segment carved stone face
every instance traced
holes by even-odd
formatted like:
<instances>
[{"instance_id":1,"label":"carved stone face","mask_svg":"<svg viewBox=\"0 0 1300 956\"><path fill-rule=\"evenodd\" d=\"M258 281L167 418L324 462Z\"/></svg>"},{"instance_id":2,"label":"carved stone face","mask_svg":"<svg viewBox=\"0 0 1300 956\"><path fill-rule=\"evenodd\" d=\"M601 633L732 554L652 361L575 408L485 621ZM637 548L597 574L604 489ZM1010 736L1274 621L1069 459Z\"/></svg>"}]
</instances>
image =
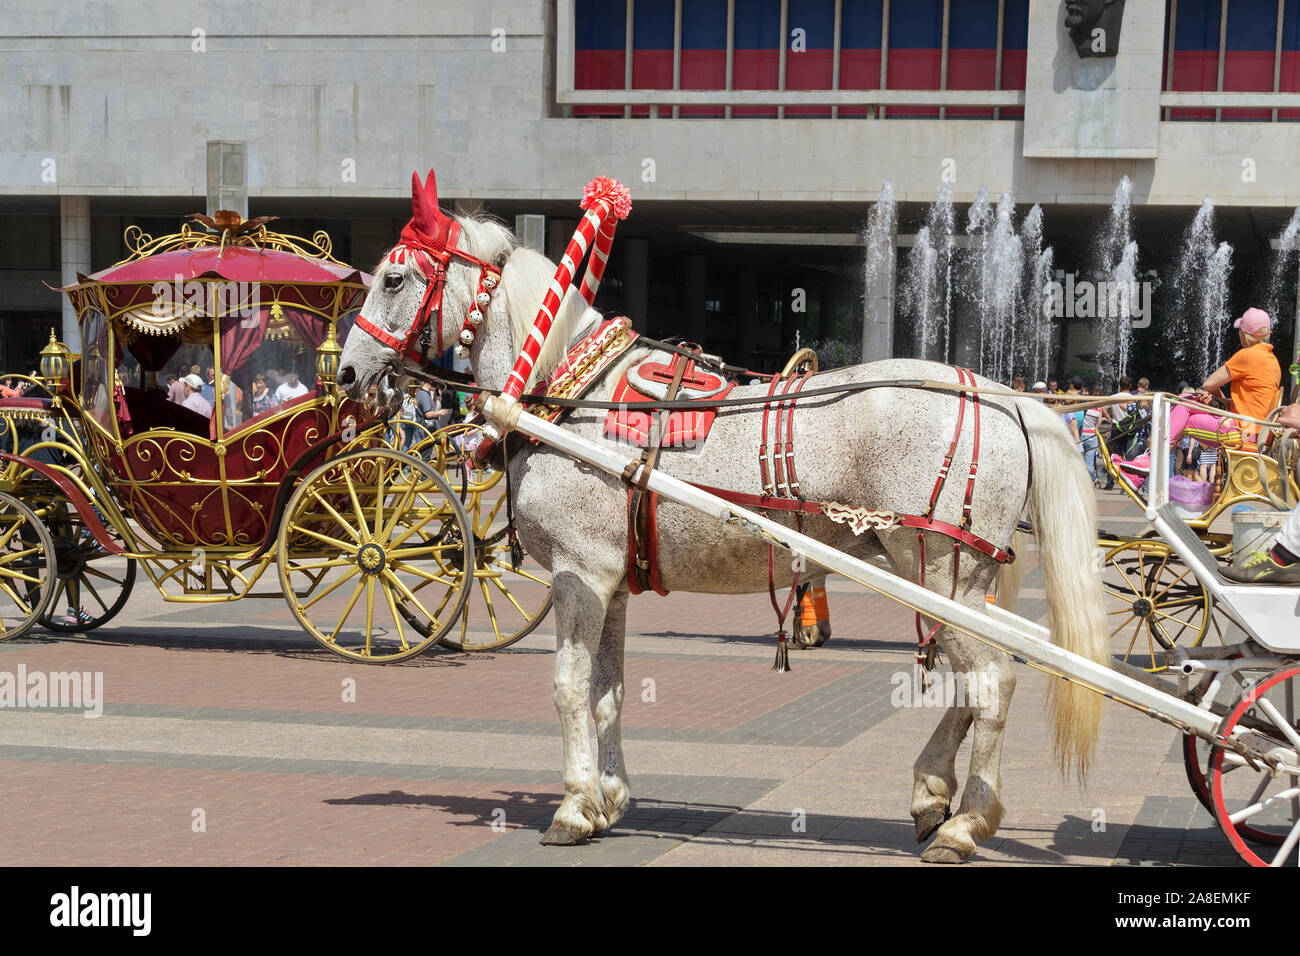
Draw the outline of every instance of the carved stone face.
<instances>
[{"instance_id":1,"label":"carved stone face","mask_svg":"<svg viewBox=\"0 0 1300 956\"><path fill-rule=\"evenodd\" d=\"M1063 0L1065 12L1064 24L1080 57L1113 57L1118 53L1121 24L1124 10L1124 0Z\"/></svg>"}]
</instances>

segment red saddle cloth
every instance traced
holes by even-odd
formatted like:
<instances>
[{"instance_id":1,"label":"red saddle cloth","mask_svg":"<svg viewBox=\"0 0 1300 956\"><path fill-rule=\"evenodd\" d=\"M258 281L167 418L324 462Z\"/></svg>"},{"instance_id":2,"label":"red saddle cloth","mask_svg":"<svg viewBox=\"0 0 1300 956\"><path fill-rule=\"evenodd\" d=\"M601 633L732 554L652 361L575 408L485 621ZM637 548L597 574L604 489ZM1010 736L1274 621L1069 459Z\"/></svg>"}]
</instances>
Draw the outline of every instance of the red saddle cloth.
<instances>
[{"instance_id":1,"label":"red saddle cloth","mask_svg":"<svg viewBox=\"0 0 1300 956\"><path fill-rule=\"evenodd\" d=\"M696 368L695 361L679 354L657 351L626 373L619 381L611 396L611 401L635 403L663 401L680 363L686 364L676 401L699 401L700 410L673 410L669 415L662 442L662 447L696 447L704 442L718 411L708 403L723 399L735 386L719 375ZM635 408L608 411L604 427L604 437L644 448L657 433L660 412Z\"/></svg>"}]
</instances>

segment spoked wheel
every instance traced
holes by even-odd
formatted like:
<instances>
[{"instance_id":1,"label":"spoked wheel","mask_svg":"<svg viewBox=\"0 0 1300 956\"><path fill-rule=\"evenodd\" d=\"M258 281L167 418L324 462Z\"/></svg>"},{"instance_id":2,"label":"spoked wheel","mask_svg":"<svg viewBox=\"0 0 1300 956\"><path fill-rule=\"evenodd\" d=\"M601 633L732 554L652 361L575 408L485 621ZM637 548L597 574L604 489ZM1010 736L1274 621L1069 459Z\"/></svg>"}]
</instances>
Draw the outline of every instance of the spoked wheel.
<instances>
[{"instance_id":1,"label":"spoked wheel","mask_svg":"<svg viewBox=\"0 0 1300 956\"><path fill-rule=\"evenodd\" d=\"M512 547L506 513L505 482L500 480L502 473L483 471L452 463L448 472L454 486L460 489L474 528L476 562L470 597L456 624L438 642L448 649L472 652L497 650L510 646L532 632L545 618L551 607L551 581L549 573L528 558L521 548Z\"/></svg>"},{"instance_id":2,"label":"spoked wheel","mask_svg":"<svg viewBox=\"0 0 1300 956\"><path fill-rule=\"evenodd\" d=\"M120 557L107 551L95 540L78 514L60 501L47 516L55 550L57 578L51 603L39 622L45 629L61 633L75 633L88 631L107 623L122 609L130 595L136 578L137 566L134 559Z\"/></svg>"},{"instance_id":3,"label":"spoked wheel","mask_svg":"<svg viewBox=\"0 0 1300 956\"><path fill-rule=\"evenodd\" d=\"M429 648L453 625L468 599L467 581L475 564L472 525L460 501L441 475L424 463L387 448L353 451L330 461L310 473L297 488L286 507L277 548L277 562L285 596L296 618L313 638L336 654L365 663L387 663L407 659Z\"/></svg>"},{"instance_id":4,"label":"spoked wheel","mask_svg":"<svg viewBox=\"0 0 1300 956\"><path fill-rule=\"evenodd\" d=\"M21 635L37 623L46 612L54 595L56 578L55 547L49 531L33 510L14 497L0 492L0 641Z\"/></svg>"},{"instance_id":5,"label":"spoked wheel","mask_svg":"<svg viewBox=\"0 0 1300 956\"><path fill-rule=\"evenodd\" d=\"M1277 669L1247 690L1219 727L1221 738L1240 730L1246 744L1266 755L1267 760L1249 759L1226 747L1216 746L1210 760L1209 778L1211 798L1216 819L1236 851L1252 866L1295 865L1300 859L1296 849L1300 838L1300 733L1297 729L1297 713L1300 709L1300 667L1288 666Z\"/></svg>"},{"instance_id":6,"label":"spoked wheel","mask_svg":"<svg viewBox=\"0 0 1300 956\"><path fill-rule=\"evenodd\" d=\"M1105 553L1102 564L1105 606L1112 642L1121 641L1121 657L1154 673L1166 669L1166 653L1176 645L1197 647L1218 625L1213 619L1211 598L1188 567L1180 561L1167 544L1155 539L1137 539L1119 543Z\"/></svg>"}]
</instances>

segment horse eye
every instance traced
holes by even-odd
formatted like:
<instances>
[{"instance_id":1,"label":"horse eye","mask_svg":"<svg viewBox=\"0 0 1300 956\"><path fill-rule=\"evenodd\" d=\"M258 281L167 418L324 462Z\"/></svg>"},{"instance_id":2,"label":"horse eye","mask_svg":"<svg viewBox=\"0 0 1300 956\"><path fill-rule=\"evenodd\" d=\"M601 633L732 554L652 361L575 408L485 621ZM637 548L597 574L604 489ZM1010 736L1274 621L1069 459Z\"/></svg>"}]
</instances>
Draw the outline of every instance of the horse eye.
<instances>
[{"instance_id":1,"label":"horse eye","mask_svg":"<svg viewBox=\"0 0 1300 956\"><path fill-rule=\"evenodd\" d=\"M401 272L397 271L391 271L385 275L384 284L385 290L390 293L395 292L401 287L403 280L403 276Z\"/></svg>"}]
</instances>

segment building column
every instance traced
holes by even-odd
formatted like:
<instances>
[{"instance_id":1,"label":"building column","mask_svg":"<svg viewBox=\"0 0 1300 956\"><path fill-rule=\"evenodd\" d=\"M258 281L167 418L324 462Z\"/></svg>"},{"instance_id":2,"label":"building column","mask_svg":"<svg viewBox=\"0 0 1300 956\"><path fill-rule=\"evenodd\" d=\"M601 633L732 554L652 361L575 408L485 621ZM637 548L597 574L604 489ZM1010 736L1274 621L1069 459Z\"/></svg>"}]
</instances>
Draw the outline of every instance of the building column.
<instances>
[{"instance_id":1,"label":"building column","mask_svg":"<svg viewBox=\"0 0 1300 956\"><path fill-rule=\"evenodd\" d=\"M706 299L707 295L707 259L704 255L692 253L685 256L685 270L686 274L685 289L686 300L685 305L686 339L702 346L706 345L707 331Z\"/></svg>"},{"instance_id":2,"label":"building column","mask_svg":"<svg viewBox=\"0 0 1300 956\"><path fill-rule=\"evenodd\" d=\"M78 273L87 274L92 272L91 253L90 199L85 196L60 196L60 232L61 278L64 285L76 283ZM73 352L80 352L82 348L76 313L69 298L65 294L62 298L62 330L61 339L65 346Z\"/></svg>"},{"instance_id":3,"label":"building column","mask_svg":"<svg viewBox=\"0 0 1300 956\"><path fill-rule=\"evenodd\" d=\"M648 333L648 290L649 270L648 257L649 241L643 238L628 238L621 243L621 249L624 279L624 312L631 321L635 330L640 333Z\"/></svg>"},{"instance_id":4,"label":"building column","mask_svg":"<svg viewBox=\"0 0 1300 956\"><path fill-rule=\"evenodd\" d=\"M741 266L737 274L737 295L736 320L738 325L736 362L750 367L754 365L753 357L757 345L758 299L758 289L757 268L753 266Z\"/></svg>"}]
</instances>

